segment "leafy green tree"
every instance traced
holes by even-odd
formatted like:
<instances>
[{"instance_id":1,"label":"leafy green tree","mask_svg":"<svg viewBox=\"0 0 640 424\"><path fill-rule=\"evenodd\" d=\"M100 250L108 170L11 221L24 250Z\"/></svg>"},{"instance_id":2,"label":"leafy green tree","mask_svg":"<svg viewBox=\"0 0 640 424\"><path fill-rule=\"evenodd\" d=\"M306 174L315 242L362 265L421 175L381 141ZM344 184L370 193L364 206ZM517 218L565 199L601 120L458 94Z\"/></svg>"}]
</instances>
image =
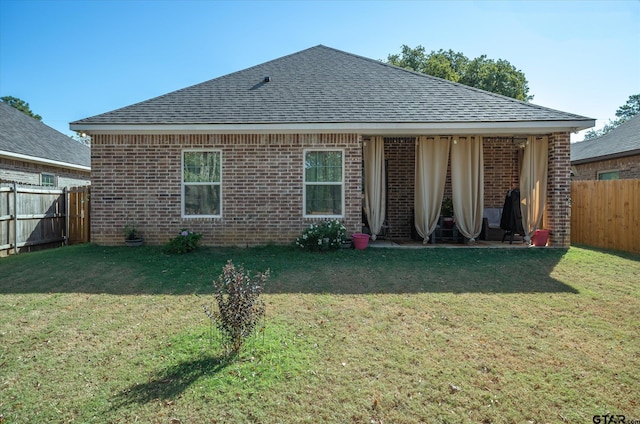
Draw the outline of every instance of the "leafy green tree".
<instances>
[{"instance_id":1,"label":"leafy green tree","mask_svg":"<svg viewBox=\"0 0 640 424\"><path fill-rule=\"evenodd\" d=\"M599 137L609 132L617 127L624 122L640 113L640 94L630 95L626 103L618 108L615 114L618 119L609 121L604 127L598 130L589 130L584 136L584 140L587 140Z\"/></svg>"},{"instance_id":2,"label":"leafy green tree","mask_svg":"<svg viewBox=\"0 0 640 424\"><path fill-rule=\"evenodd\" d=\"M21 111L39 121L43 118L39 115L34 113L30 108L28 103L18 98L10 96L5 96L0 98L1 101Z\"/></svg>"},{"instance_id":3,"label":"leafy green tree","mask_svg":"<svg viewBox=\"0 0 640 424\"><path fill-rule=\"evenodd\" d=\"M534 98L529 93L528 83L523 72L516 68L507 61L502 59L495 60L489 59L484 55L471 59L467 58L463 53L440 49L427 54L423 45L412 48L403 44L401 53L388 55L387 63L470 86L524 101L529 101Z\"/></svg>"},{"instance_id":4,"label":"leafy green tree","mask_svg":"<svg viewBox=\"0 0 640 424\"><path fill-rule=\"evenodd\" d=\"M388 55L387 59L387 63L419 72L426 73L424 69L426 61L426 56L424 46L418 46L413 49L406 45L402 45L402 51L400 54Z\"/></svg>"},{"instance_id":5,"label":"leafy green tree","mask_svg":"<svg viewBox=\"0 0 640 424\"><path fill-rule=\"evenodd\" d=\"M636 94L630 96L625 104L619 107L616 112L616 116L623 122L635 116L640 113L640 94Z\"/></svg>"}]
</instances>

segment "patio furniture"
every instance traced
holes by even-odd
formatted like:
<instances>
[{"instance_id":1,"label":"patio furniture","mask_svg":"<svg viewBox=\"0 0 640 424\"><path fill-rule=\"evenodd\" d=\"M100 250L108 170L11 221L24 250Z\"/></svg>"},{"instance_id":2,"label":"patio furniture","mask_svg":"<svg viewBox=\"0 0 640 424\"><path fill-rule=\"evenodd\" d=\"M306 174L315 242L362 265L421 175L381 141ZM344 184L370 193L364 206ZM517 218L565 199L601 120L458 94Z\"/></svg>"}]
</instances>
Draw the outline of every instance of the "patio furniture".
<instances>
[{"instance_id":1,"label":"patio furniture","mask_svg":"<svg viewBox=\"0 0 640 424\"><path fill-rule=\"evenodd\" d=\"M501 240L505 232L500 228L500 224L503 208L484 208L483 213L483 224L482 231L479 237L482 240L492 241L496 241Z\"/></svg>"},{"instance_id":2,"label":"patio furniture","mask_svg":"<svg viewBox=\"0 0 640 424\"><path fill-rule=\"evenodd\" d=\"M522 222L522 216L520 206L520 189L514 189L508 191L505 197L504 206L500 222L500 226L505 232L502 238L503 243L508 235L509 237L510 244L512 244L514 235L517 234L523 236L522 241L524 241L524 235L525 235Z\"/></svg>"}]
</instances>

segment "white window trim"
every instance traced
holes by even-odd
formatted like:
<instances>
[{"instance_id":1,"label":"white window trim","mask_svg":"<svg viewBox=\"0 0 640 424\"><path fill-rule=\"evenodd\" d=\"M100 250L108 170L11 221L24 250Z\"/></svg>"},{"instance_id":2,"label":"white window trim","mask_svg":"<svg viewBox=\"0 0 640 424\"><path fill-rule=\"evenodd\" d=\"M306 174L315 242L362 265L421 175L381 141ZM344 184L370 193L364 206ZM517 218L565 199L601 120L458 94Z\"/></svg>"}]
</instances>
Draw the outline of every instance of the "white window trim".
<instances>
[{"instance_id":1,"label":"white window trim","mask_svg":"<svg viewBox=\"0 0 640 424\"><path fill-rule=\"evenodd\" d=\"M618 169L607 169L609 170L605 170L597 171L597 180L601 180L600 176L603 174L618 172L618 178L619 176L620 170Z\"/></svg>"},{"instance_id":2,"label":"white window trim","mask_svg":"<svg viewBox=\"0 0 640 424\"><path fill-rule=\"evenodd\" d=\"M181 164L180 168L181 180L181 217L190 219L197 218L221 218L222 214L223 196L222 192L223 180L223 157L221 149L216 149L199 148L195 149L181 149ZM214 152L220 154L220 182L202 183L189 183L189 185L220 185L219 203L220 201L219 213L215 215L189 215L185 214L185 193L184 170L184 154L189 152Z\"/></svg>"},{"instance_id":3,"label":"white window trim","mask_svg":"<svg viewBox=\"0 0 640 424\"><path fill-rule=\"evenodd\" d=\"M49 187L56 187L57 185L57 179L55 174L47 173L44 172L40 174L40 184L41 186L45 186L43 183L43 177L45 176L49 176L53 177L53 185L46 185Z\"/></svg>"},{"instance_id":4,"label":"white window trim","mask_svg":"<svg viewBox=\"0 0 640 424\"><path fill-rule=\"evenodd\" d=\"M302 166L303 202L302 206L303 210L303 218L323 219L328 218L344 218L345 208L345 149L341 148L308 148L303 149ZM318 151L333 152L341 152L342 180L339 184L341 187L341 213L336 215L332 214L323 215L317 214L307 214L306 207L306 185L307 187L306 176L305 160L307 152L320 152ZM311 183L315 185L338 185L338 183Z\"/></svg>"}]
</instances>

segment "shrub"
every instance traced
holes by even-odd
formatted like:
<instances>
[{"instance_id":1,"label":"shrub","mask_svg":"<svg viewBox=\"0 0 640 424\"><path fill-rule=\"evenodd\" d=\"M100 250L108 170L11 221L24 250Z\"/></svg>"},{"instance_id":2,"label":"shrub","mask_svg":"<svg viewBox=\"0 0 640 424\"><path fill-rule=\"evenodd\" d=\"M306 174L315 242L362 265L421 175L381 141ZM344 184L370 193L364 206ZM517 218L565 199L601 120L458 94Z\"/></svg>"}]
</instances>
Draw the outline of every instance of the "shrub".
<instances>
[{"instance_id":1,"label":"shrub","mask_svg":"<svg viewBox=\"0 0 640 424\"><path fill-rule=\"evenodd\" d=\"M170 239L167 245L166 250L172 253L176 253L181 254L187 253L198 248L199 242L203 235L201 234L195 233L186 229L181 229L180 233L177 237Z\"/></svg>"},{"instance_id":2,"label":"shrub","mask_svg":"<svg viewBox=\"0 0 640 424\"><path fill-rule=\"evenodd\" d=\"M346 229L342 223L336 219L312 224L306 229L302 233L296 240L296 245L304 249L311 250L335 250L340 248L346 239Z\"/></svg>"},{"instance_id":3,"label":"shrub","mask_svg":"<svg viewBox=\"0 0 640 424\"><path fill-rule=\"evenodd\" d=\"M131 223L127 223L124 227L123 232L124 235L126 240L136 240L140 238L141 237L139 232L135 226L135 225Z\"/></svg>"},{"instance_id":4,"label":"shrub","mask_svg":"<svg viewBox=\"0 0 640 424\"><path fill-rule=\"evenodd\" d=\"M259 297L263 291L265 284L271 272L267 269L266 273L259 273L252 277L240 265L237 269L230 259L223 269L223 273L213 282L214 290L214 297L217 304L217 310L213 310L204 304L203 308L208 317L212 320L221 333L223 346L227 352L234 355L238 354L244 343L254 332L260 320L265 315L265 305Z\"/></svg>"}]
</instances>

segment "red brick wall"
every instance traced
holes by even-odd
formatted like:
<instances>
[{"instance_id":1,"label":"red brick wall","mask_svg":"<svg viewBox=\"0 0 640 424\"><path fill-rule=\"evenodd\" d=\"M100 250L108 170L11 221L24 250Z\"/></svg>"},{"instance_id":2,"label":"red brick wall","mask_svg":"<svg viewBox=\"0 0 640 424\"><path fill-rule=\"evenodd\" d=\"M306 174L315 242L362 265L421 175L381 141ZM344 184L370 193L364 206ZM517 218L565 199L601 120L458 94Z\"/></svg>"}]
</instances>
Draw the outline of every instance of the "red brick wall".
<instances>
[{"instance_id":1,"label":"red brick wall","mask_svg":"<svg viewBox=\"0 0 640 424\"><path fill-rule=\"evenodd\" d=\"M361 140L356 134L293 135L95 135L92 144L92 242L105 245L123 244L122 230L126 222L133 222L141 231L147 244L164 244L183 227L204 234L203 245L255 245L271 243L287 244L292 242L314 220L302 218L303 164L303 149L308 148L334 148L345 149L345 216L342 220L350 233L361 230ZM203 148L220 149L222 153L222 218L181 218L181 152L188 148Z\"/></svg>"},{"instance_id":2,"label":"red brick wall","mask_svg":"<svg viewBox=\"0 0 640 424\"><path fill-rule=\"evenodd\" d=\"M504 205L505 197L508 191L519 187L520 157L521 150L513 141L512 137L485 137L483 140L484 174L485 187L484 194L484 203L486 208L502 208Z\"/></svg>"},{"instance_id":3,"label":"red brick wall","mask_svg":"<svg viewBox=\"0 0 640 424\"><path fill-rule=\"evenodd\" d=\"M415 156L415 137L407 138L384 138L385 158L387 162L388 191L387 206L387 217L390 227L390 237L396 239L409 239L411 235L412 219L412 210L414 206Z\"/></svg>"},{"instance_id":4,"label":"red brick wall","mask_svg":"<svg viewBox=\"0 0 640 424\"><path fill-rule=\"evenodd\" d=\"M618 158L583 164L575 165L574 168L576 172L572 180L597 180L598 172L602 171L619 170L620 179L640 179L640 155L635 155L622 158Z\"/></svg>"},{"instance_id":5,"label":"red brick wall","mask_svg":"<svg viewBox=\"0 0 640 424\"><path fill-rule=\"evenodd\" d=\"M360 135L95 135L92 146L92 241L101 244L122 244L122 229L126 222L135 222L149 244L163 244L184 227L204 234L203 243L210 245L253 245L271 243L290 244L312 220L302 218L302 191L303 149L308 148L339 148L345 150L345 216L343 220L349 234L361 229L362 190L361 186L362 156ZM222 199L223 218L181 219L181 151L188 148L222 149ZM403 138L385 138L388 184L387 213L391 238L408 239L411 235L411 215L414 202L415 156L415 137ZM545 228L549 228L552 246L569 246L569 133L557 133L549 137L549 194L545 216ZM485 207L502 207L506 191L518 186L520 150L510 137L485 137L483 141L485 168ZM451 195L449 175L444 196Z\"/></svg>"},{"instance_id":6,"label":"red brick wall","mask_svg":"<svg viewBox=\"0 0 640 424\"><path fill-rule=\"evenodd\" d=\"M570 200L570 133L554 133L549 136L548 178L547 187L547 205L544 217L543 227L550 231L550 240L549 245L556 247L570 247L570 221L571 217Z\"/></svg>"}]
</instances>

